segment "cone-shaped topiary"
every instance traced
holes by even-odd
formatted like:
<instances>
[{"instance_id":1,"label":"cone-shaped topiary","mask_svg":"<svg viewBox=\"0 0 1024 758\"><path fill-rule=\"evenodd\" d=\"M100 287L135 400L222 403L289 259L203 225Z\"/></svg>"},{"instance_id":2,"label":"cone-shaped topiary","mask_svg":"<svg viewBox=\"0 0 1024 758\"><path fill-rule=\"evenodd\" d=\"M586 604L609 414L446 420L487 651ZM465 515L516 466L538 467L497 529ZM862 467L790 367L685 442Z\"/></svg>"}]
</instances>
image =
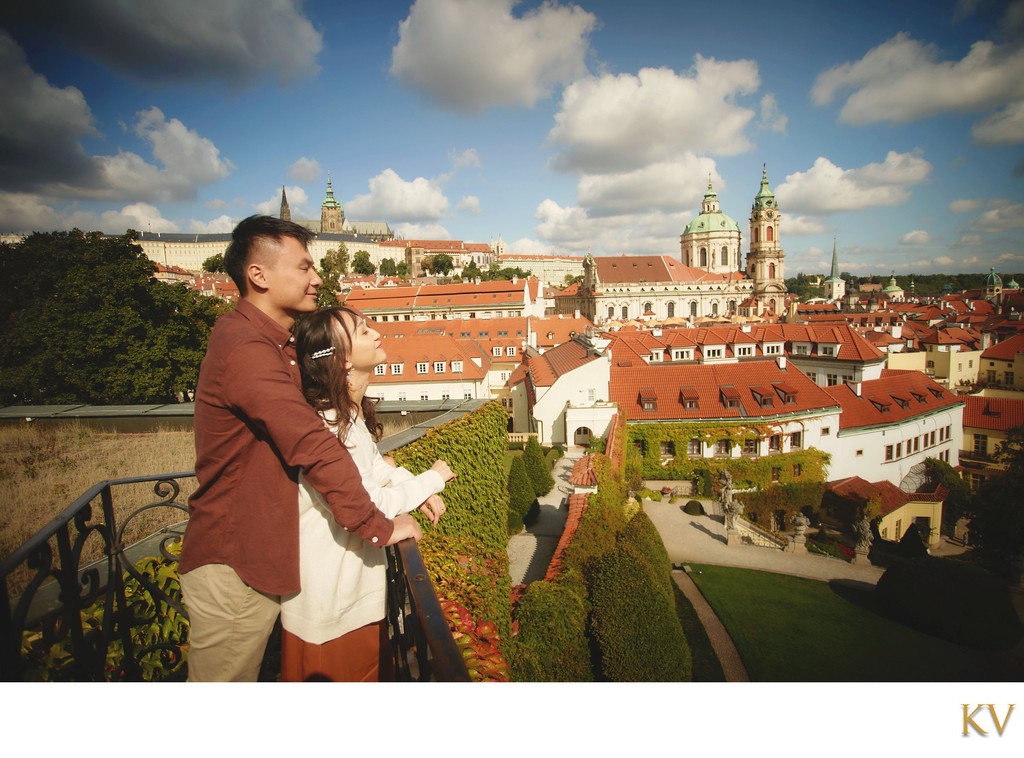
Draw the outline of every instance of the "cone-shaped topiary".
<instances>
[{"instance_id":1,"label":"cone-shaped topiary","mask_svg":"<svg viewBox=\"0 0 1024 758\"><path fill-rule=\"evenodd\" d=\"M572 589L556 582L539 581L532 583L518 604L516 614L519 630L511 657L516 681L544 681L549 682L594 681L589 645L585 632L586 611L583 599Z\"/></svg>"},{"instance_id":2,"label":"cone-shaped topiary","mask_svg":"<svg viewBox=\"0 0 1024 758\"><path fill-rule=\"evenodd\" d=\"M513 460L508 479L509 511L519 518L510 517L509 522L510 529L517 525L521 529L523 520L529 512L535 499L535 495L523 462L521 457L517 456Z\"/></svg>"},{"instance_id":3,"label":"cone-shaped topiary","mask_svg":"<svg viewBox=\"0 0 1024 758\"><path fill-rule=\"evenodd\" d=\"M531 482L535 495L539 497L550 492L555 483L539 443L535 437L530 437L525 446L523 459L527 474Z\"/></svg>"}]
</instances>

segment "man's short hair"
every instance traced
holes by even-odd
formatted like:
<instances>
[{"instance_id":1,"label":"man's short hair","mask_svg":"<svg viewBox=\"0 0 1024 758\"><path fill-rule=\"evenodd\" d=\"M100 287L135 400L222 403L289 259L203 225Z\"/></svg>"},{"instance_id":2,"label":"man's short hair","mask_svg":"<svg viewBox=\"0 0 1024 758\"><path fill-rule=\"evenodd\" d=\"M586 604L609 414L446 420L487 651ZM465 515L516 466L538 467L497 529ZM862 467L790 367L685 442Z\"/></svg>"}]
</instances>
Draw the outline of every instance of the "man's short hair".
<instances>
[{"instance_id":1,"label":"man's short hair","mask_svg":"<svg viewBox=\"0 0 1024 758\"><path fill-rule=\"evenodd\" d=\"M279 241L284 238L293 238L299 241L306 247L316 237L312 231L296 223L265 215L252 215L239 222L232 233L232 240L224 255L224 268L238 288L239 294L244 296L247 292L248 284L246 269L252 259L254 251L263 243L270 240Z\"/></svg>"}]
</instances>

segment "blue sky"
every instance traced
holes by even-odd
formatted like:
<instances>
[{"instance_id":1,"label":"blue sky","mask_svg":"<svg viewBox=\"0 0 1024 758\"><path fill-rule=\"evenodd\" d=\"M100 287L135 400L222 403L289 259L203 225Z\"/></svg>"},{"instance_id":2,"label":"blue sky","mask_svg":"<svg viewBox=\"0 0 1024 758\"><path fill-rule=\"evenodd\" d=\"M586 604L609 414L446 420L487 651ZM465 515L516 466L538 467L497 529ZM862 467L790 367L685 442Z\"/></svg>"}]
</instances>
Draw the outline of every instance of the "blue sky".
<instances>
[{"instance_id":1,"label":"blue sky","mask_svg":"<svg viewBox=\"0 0 1024 758\"><path fill-rule=\"evenodd\" d=\"M835 237L843 270L865 274L1024 270L1024 0L941 2L731 2L707 3L583 0L577 4L472 0L349 2L269 0L75 0L40 0L0 9L0 231L82 229L223 232L254 211L276 213L283 184L295 217L318 218L328 174L350 220L386 220L400 236L487 242L502 237L511 253L679 254L678 236L699 208L710 174L724 211L745 229L764 163L780 204L787 273L827 271Z\"/></svg>"}]
</instances>

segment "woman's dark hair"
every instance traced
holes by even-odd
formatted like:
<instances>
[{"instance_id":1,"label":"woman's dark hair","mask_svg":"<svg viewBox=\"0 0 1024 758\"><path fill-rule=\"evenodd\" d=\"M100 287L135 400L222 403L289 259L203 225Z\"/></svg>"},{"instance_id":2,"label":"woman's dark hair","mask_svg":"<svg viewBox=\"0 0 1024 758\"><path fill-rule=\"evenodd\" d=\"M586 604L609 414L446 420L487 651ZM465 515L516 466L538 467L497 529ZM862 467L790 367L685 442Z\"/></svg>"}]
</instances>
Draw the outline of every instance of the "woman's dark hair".
<instances>
[{"instance_id":1,"label":"woman's dark hair","mask_svg":"<svg viewBox=\"0 0 1024 758\"><path fill-rule=\"evenodd\" d=\"M376 419L376 408L379 398L364 396L360 408L350 394L347 383L348 370L345 366L351 347L351 334L364 316L359 312L344 306L336 306L303 316L295 325L296 351L302 377L302 391L306 400L322 418L329 420L326 414L334 409L339 439L344 441L354 413L361 410L367 428L375 440L380 439L384 427Z\"/></svg>"}]
</instances>

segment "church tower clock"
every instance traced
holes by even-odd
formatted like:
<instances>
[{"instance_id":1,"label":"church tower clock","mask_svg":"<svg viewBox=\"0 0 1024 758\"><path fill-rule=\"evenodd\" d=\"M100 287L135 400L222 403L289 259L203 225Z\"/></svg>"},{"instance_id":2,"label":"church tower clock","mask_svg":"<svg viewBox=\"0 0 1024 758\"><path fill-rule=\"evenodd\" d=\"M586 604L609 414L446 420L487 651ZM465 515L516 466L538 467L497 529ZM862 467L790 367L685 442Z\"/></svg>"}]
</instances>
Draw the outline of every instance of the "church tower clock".
<instances>
[{"instance_id":1,"label":"church tower clock","mask_svg":"<svg viewBox=\"0 0 1024 758\"><path fill-rule=\"evenodd\" d=\"M784 252L780 245L779 229L781 216L774 195L769 186L765 165L763 169L760 189L755 197L750 218L750 250L747 257L747 274L753 280L755 296L762 302L764 307L776 314L783 312L785 292Z\"/></svg>"}]
</instances>

